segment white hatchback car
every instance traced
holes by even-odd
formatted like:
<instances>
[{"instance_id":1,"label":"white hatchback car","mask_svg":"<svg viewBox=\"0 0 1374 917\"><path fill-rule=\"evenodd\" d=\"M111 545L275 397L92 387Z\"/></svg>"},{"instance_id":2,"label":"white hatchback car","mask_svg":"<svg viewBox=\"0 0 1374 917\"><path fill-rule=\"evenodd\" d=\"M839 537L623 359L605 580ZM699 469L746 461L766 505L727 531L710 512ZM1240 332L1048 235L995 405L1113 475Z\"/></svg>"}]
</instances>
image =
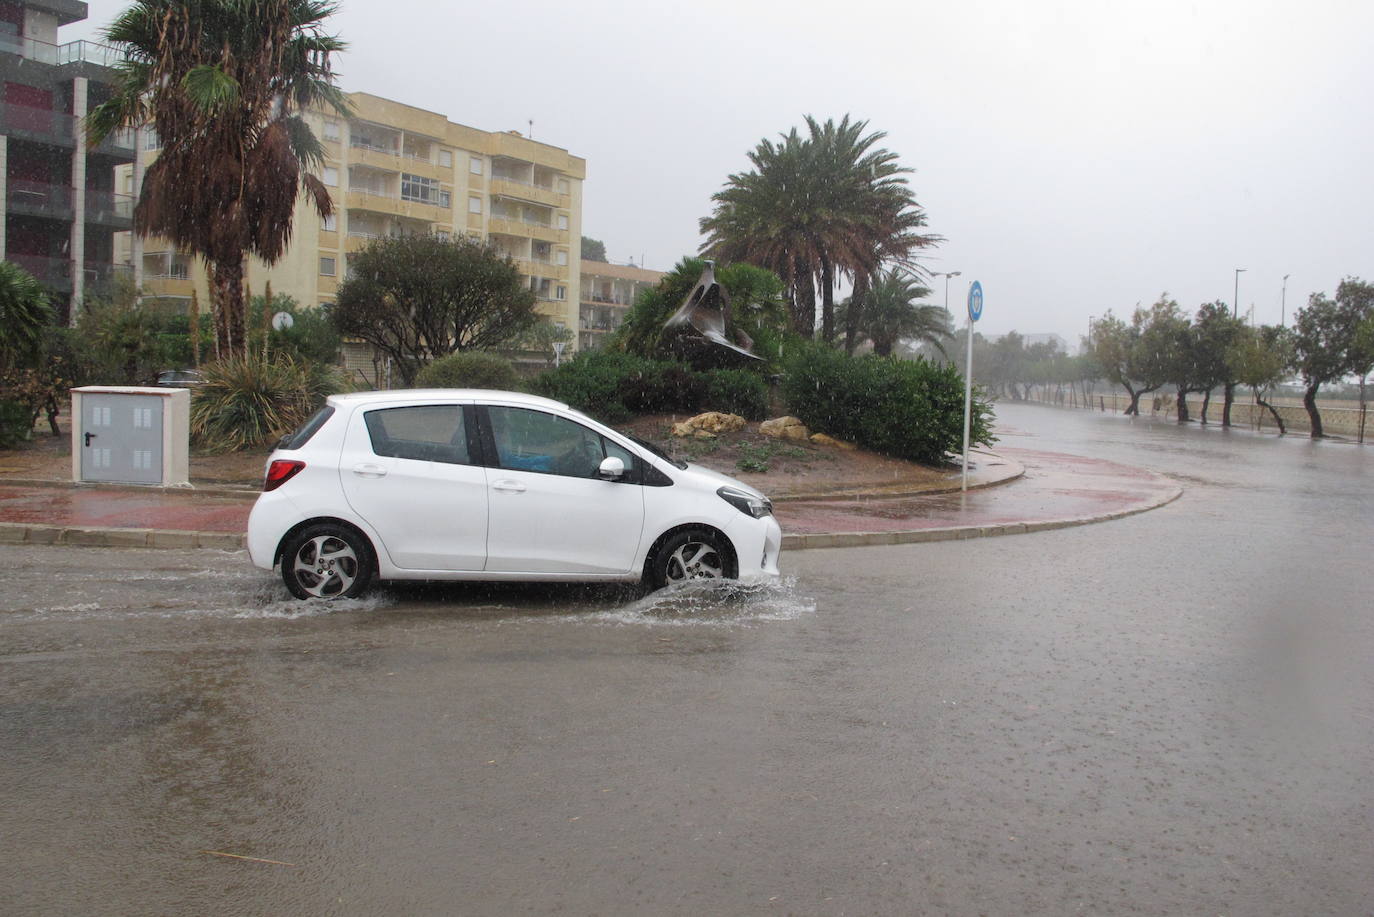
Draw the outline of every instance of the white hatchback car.
<instances>
[{"instance_id":1,"label":"white hatchback car","mask_svg":"<svg viewBox=\"0 0 1374 917\"><path fill-rule=\"evenodd\" d=\"M253 563L267 570L279 566L286 586L297 597L347 598L361 593L372 580L644 581L656 588L688 579L721 577L753 582L777 577L781 535L769 500L758 491L720 473L674 461L651 445L615 431L556 401L514 392L451 390L402 390L336 395L296 432L283 438L269 458L264 486L248 521L248 546Z\"/></svg>"}]
</instances>

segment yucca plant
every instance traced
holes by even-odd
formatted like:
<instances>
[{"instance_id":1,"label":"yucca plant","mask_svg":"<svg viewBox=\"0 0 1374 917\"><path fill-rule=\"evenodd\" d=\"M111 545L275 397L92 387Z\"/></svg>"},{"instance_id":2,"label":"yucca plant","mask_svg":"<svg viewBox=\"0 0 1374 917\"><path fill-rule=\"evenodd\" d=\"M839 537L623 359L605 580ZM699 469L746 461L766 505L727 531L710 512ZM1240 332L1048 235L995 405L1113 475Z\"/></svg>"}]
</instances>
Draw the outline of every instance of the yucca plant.
<instances>
[{"instance_id":1,"label":"yucca plant","mask_svg":"<svg viewBox=\"0 0 1374 917\"><path fill-rule=\"evenodd\" d=\"M207 365L204 369L205 382L194 394L190 411L191 433L197 446L212 451L234 451L268 444L300 426L329 394L341 388L338 373L331 367L299 361L288 355L278 355L266 361L256 354L246 354Z\"/></svg>"}]
</instances>

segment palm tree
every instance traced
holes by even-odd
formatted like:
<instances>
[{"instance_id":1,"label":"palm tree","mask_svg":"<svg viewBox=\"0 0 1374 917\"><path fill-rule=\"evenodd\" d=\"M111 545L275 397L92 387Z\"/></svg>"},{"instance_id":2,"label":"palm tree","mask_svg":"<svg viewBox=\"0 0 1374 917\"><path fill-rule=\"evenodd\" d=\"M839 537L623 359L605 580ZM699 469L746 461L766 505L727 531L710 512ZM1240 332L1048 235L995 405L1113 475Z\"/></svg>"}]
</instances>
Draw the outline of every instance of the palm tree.
<instances>
[{"instance_id":1,"label":"palm tree","mask_svg":"<svg viewBox=\"0 0 1374 917\"><path fill-rule=\"evenodd\" d=\"M913 251L936 244L940 237L918 233L926 221L904 177L912 170L897 165L897 154L873 146L887 135L880 131L865 135L866 121L851 122L847 114L837 125L832 118L823 124L807 115L807 137L794 129L776 144L764 139L749 156L755 170L730 176L725 187L713 196L714 213L700 222L707 239L701 250L724 260L745 260L773 270L786 281L792 296L794 329L809 337L814 329L816 284L820 287L823 338L834 342L834 286L841 275L853 276L859 284L885 260L911 266Z\"/></svg>"},{"instance_id":2,"label":"palm tree","mask_svg":"<svg viewBox=\"0 0 1374 917\"><path fill-rule=\"evenodd\" d=\"M162 152L147 171L135 213L135 230L144 236L159 235L204 258L212 271L212 303L219 356L243 353L245 342L243 275L246 255L256 255L269 264L280 258L291 238L292 216L298 195L303 192L322 218L334 210L324 183L307 171L323 164L323 150L299 111L327 106L346 115L348 105L334 81L328 57L346 46L321 28L336 6L321 0L137 0L106 29L105 36L124 52L112 98L92 111L87 122L93 145L120 127L153 126L162 140Z\"/></svg>"},{"instance_id":3,"label":"palm tree","mask_svg":"<svg viewBox=\"0 0 1374 917\"><path fill-rule=\"evenodd\" d=\"M872 342L874 351L879 356L890 356L898 340L912 340L918 343L929 343L945 355L943 343L953 336L951 316L942 306L917 303L932 293L914 275L904 269L895 267L873 278L859 320L859 332ZM854 306L852 298L843 304L843 311L850 312Z\"/></svg>"},{"instance_id":4,"label":"palm tree","mask_svg":"<svg viewBox=\"0 0 1374 917\"><path fill-rule=\"evenodd\" d=\"M22 367L32 363L42 350L44 329L53 322L53 313L47 297L38 281L17 265L8 261L0 262L0 370Z\"/></svg>"}]
</instances>

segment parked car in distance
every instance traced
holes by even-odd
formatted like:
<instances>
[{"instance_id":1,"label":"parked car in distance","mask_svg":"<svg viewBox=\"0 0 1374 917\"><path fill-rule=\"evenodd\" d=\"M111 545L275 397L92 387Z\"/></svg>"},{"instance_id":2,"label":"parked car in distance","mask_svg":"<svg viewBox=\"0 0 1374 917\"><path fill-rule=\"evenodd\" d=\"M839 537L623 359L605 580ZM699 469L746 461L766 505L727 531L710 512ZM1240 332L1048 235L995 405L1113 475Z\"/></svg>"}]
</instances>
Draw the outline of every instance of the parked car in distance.
<instances>
[{"instance_id":1,"label":"parked car in distance","mask_svg":"<svg viewBox=\"0 0 1374 917\"><path fill-rule=\"evenodd\" d=\"M300 429L282 439L268 460L263 488L248 522L248 547L255 566L279 570L287 589L298 598L352 598L375 580L572 581L642 581L656 588L696 578L728 578L751 582L776 578L782 537L769 500L762 493L723 474L672 460L652 445L617 432L554 400L512 392L440 389L334 394Z\"/></svg>"},{"instance_id":2,"label":"parked car in distance","mask_svg":"<svg viewBox=\"0 0 1374 917\"><path fill-rule=\"evenodd\" d=\"M156 385L162 387L173 387L192 388L204 384L204 377L199 371L186 369L179 370L169 370L157 372Z\"/></svg>"}]
</instances>

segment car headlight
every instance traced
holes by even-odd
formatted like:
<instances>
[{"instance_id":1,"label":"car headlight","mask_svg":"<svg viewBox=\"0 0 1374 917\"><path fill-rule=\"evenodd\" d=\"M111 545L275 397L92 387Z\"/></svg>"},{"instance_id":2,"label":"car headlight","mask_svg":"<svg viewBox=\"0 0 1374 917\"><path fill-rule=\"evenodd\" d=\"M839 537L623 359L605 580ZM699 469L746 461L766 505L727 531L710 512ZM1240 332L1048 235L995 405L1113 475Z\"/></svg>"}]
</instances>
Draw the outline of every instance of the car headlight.
<instances>
[{"instance_id":1,"label":"car headlight","mask_svg":"<svg viewBox=\"0 0 1374 917\"><path fill-rule=\"evenodd\" d=\"M717 493L720 497L740 511L755 518L760 518L772 514L772 502L765 497L761 497L733 487L725 486L718 489Z\"/></svg>"}]
</instances>

